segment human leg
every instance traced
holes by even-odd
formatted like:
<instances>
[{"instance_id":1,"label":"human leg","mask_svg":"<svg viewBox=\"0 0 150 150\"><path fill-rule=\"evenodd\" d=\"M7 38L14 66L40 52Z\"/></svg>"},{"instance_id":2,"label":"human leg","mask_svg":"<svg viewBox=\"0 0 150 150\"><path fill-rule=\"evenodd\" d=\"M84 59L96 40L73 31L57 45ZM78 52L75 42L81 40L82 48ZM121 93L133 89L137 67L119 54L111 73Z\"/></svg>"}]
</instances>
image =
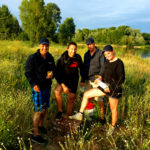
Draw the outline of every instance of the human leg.
<instances>
[{"instance_id":1,"label":"human leg","mask_svg":"<svg viewBox=\"0 0 150 150\"><path fill-rule=\"evenodd\" d=\"M40 144L46 144L47 142L48 141L44 139L40 136L39 131L39 126L44 124L43 123L46 113L46 109L44 109L49 107L49 103L50 89L41 89L40 92L37 92L32 89L31 90L32 94L32 98L34 106L34 110L35 112L33 118L33 134L31 140ZM46 100L45 98L46 95ZM43 128L45 129L44 126Z\"/></svg>"},{"instance_id":2,"label":"human leg","mask_svg":"<svg viewBox=\"0 0 150 150\"><path fill-rule=\"evenodd\" d=\"M118 103L119 100L116 98L109 97L109 102L112 115L112 126L115 126L116 123L118 118L118 113L117 109Z\"/></svg>"},{"instance_id":3,"label":"human leg","mask_svg":"<svg viewBox=\"0 0 150 150\"><path fill-rule=\"evenodd\" d=\"M100 111L100 120L103 125L106 121L104 117L104 106L103 97L94 97L95 101L97 101L98 106ZM98 86L98 84L93 83L95 82L90 82L90 84L93 88L97 88Z\"/></svg>"},{"instance_id":4,"label":"human leg","mask_svg":"<svg viewBox=\"0 0 150 150\"><path fill-rule=\"evenodd\" d=\"M104 117L104 102L102 101L98 101L97 103L99 107L100 113L100 117L103 121Z\"/></svg>"},{"instance_id":5,"label":"human leg","mask_svg":"<svg viewBox=\"0 0 150 150\"><path fill-rule=\"evenodd\" d=\"M42 125L43 127L44 120L46 115L47 109L44 109L41 113L39 123L40 128Z\"/></svg>"},{"instance_id":6,"label":"human leg","mask_svg":"<svg viewBox=\"0 0 150 150\"><path fill-rule=\"evenodd\" d=\"M75 95L76 97L75 93L73 93L69 92L68 97L67 110L67 114L68 116L72 115L73 109L74 107Z\"/></svg>"},{"instance_id":7,"label":"human leg","mask_svg":"<svg viewBox=\"0 0 150 150\"><path fill-rule=\"evenodd\" d=\"M91 89L87 91L84 93L80 108L79 112L76 114L72 116L69 116L70 119L81 120L83 119L83 113L88 103L90 98L92 98L96 96L96 97L100 96L104 96L106 94L104 93L100 90L96 88L92 88L94 89Z\"/></svg>"},{"instance_id":8,"label":"human leg","mask_svg":"<svg viewBox=\"0 0 150 150\"><path fill-rule=\"evenodd\" d=\"M62 112L63 111L62 108L62 100L63 102L62 98L62 94L63 90L60 84L57 84L55 90L55 97L57 105L58 111L58 112Z\"/></svg>"},{"instance_id":9,"label":"human leg","mask_svg":"<svg viewBox=\"0 0 150 150\"><path fill-rule=\"evenodd\" d=\"M41 112L35 112L33 118L33 135L35 136L39 135L38 127L39 125L40 120Z\"/></svg>"},{"instance_id":10,"label":"human leg","mask_svg":"<svg viewBox=\"0 0 150 150\"><path fill-rule=\"evenodd\" d=\"M41 113L38 127L40 133L47 134L47 132L43 124L44 124L44 120L46 116L47 109L44 109Z\"/></svg>"},{"instance_id":11,"label":"human leg","mask_svg":"<svg viewBox=\"0 0 150 150\"><path fill-rule=\"evenodd\" d=\"M104 96L106 94L104 93L100 90L96 88L92 88L94 89L91 89L87 91L84 93L80 108L80 110L79 111L83 113L85 109L86 105L87 106L89 99L93 98L94 97Z\"/></svg>"}]
</instances>

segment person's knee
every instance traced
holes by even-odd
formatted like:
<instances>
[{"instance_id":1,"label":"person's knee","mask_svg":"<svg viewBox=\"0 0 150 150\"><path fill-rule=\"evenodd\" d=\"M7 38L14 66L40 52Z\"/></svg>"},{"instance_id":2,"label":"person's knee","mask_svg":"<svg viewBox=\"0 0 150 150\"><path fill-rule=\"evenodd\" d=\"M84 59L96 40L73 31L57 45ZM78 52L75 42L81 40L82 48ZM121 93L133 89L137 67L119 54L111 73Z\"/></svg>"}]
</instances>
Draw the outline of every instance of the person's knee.
<instances>
[{"instance_id":1,"label":"person's knee","mask_svg":"<svg viewBox=\"0 0 150 150\"><path fill-rule=\"evenodd\" d=\"M40 119L41 113L40 112L36 112L34 115L33 120L33 122L38 122Z\"/></svg>"},{"instance_id":2,"label":"person's knee","mask_svg":"<svg viewBox=\"0 0 150 150\"><path fill-rule=\"evenodd\" d=\"M54 94L55 92L55 96L60 95L61 95L62 91L59 89L55 89Z\"/></svg>"},{"instance_id":3,"label":"person's knee","mask_svg":"<svg viewBox=\"0 0 150 150\"><path fill-rule=\"evenodd\" d=\"M88 92L85 92L83 96L85 98L89 98L89 96Z\"/></svg>"},{"instance_id":4,"label":"person's knee","mask_svg":"<svg viewBox=\"0 0 150 150\"><path fill-rule=\"evenodd\" d=\"M112 108L111 109L112 114L113 113L117 113L117 109L118 108L114 107Z\"/></svg>"},{"instance_id":5,"label":"person's knee","mask_svg":"<svg viewBox=\"0 0 150 150\"><path fill-rule=\"evenodd\" d=\"M47 111L47 109L43 109L43 111L41 113L42 115L46 113Z\"/></svg>"}]
</instances>

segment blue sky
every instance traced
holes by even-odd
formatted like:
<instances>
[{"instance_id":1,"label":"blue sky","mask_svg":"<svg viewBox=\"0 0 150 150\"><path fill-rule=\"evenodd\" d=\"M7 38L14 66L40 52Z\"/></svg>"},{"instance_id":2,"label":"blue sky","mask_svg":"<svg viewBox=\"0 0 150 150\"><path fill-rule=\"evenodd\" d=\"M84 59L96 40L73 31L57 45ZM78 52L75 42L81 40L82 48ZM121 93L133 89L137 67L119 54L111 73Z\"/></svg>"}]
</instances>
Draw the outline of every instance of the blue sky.
<instances>
[{"instance_id":1,"label":"blue sky","mask_svg":"<svg viewBox=\"0 0 150 150\"><path fill-rule=\"evenodd\" d=\"M150 0L124 0L126 1L118 0L45 0L45 4L46 3L52 2L57 4L61 10L62 22L68 17L73 17L76 27L76 29L80 28L81 29L83 28L94 29L106 27L107 28L114 26L117 27L121 25L127 25L133 28L137 28L141 30L141 32L145 32L150 33ZM18 8L20 5L22 0L0 0L0 7L3 4L7 5L12 14L17 17L18 21L19 19L19 8Z\"/></svg>"}]
</instances>

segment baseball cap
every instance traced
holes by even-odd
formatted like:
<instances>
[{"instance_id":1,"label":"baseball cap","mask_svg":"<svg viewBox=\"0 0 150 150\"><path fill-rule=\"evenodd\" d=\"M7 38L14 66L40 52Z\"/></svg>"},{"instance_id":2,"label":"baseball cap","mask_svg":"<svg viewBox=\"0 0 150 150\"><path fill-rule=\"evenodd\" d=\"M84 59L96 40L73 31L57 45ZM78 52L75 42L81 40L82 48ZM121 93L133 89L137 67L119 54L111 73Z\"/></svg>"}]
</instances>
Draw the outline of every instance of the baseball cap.
<instances>
[{"instance_id":1,"label":"baseball cap","mask_svg":"<svg viewBox=\"0 0 150 150\"><path fill-rule=\"evenodd\" d=\"M113 47L111 45L107 45L103 48L103 52L108 51L113 51Z\"/></svg>"},{"instance_id":2,"label":"baseball cap","mask_svg":"<svg viewBox=\"0 0 150 150\"><path fill-rule=\"evenodd\" d=\"M42 38L39 42L39 44L45 44L49 45L49 40L46 38Z\"/></svg>"},{"instance_id":3,"label":"baseball cap","mask_svg":"<svg viewBox=\"0 0 150 150\"><path fill-rule=\"evenodd\" d=\"M86 43L87 45L92 44L94 43L94 39L92 38L88 38L86 41Z\"/></svg>"}]
</instances>

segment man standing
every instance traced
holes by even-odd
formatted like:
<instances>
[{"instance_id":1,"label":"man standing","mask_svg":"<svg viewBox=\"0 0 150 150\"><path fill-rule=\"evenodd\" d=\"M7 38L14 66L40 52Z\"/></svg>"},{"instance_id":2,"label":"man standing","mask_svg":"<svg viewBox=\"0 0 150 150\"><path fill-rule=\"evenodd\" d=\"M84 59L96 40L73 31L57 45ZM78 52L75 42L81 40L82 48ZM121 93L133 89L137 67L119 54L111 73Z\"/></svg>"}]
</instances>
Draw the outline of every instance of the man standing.
<instances>
[{"instance_id":1,"label":"man standing","mask_svg":"<svg viewBox=\"0 0 150 150\"><path fill-rule=\"evenodd\" d=\"M56 119L61 119L63 111L62 108L62 103L63 101L62 96L62 92L67 93L68 95L67 111L67 115L69 116L72 114L74 106L74 102L76 94L78 84L79 76L79 70L80 68L81 80L81 84L83 84L84 80L84 70L82 60L80 55L75 53L77 52L77 44L73 42L71 42L68 44L67 51L64 52L58 60L56 68L56 76L55 76L58 83L57 84L55 90L55 96L57 104L58 110L58 112L56 116Z\"/></svg>"},{"instance_id":2,"label":"man standing","mask_svg":"<svg viewBox=\"0 0 150 150\"><path fill-rule=\"evenodd\" d=\"M31 88L32 99L34 106L34 111L35 111L33 119L33 130L32 141L36 142L40 144L45 144L48 142L40 136L39 131L46 134L46 130L43 125L44 119L46 115L47 108L49 107L49 101L51 89L52 79L55 68L55 65L53 57L48 51L49 51L49 40L45 38L44 38L40 40L39 44L39 48L36 53L30 55L27 60L26 62L25 69L25 74L30 84Z\"/></svg>"},{"instance_id":3,"label":"man standing","mask_svg":"<svg viewBox=\"0 0 150 150\"><path fill-rule=\"evenodd\" d=\"M84 58L85 74L85 81L86 79L85 86L85 91L86 91L92 88L97 87L97 84L94 83L95 79L99 79L102 80L103 71L104 71L105 58L102 51L98 49L95 45L94 39L93 38L89 38L86 40L87 48L88 46L88 51L85 53ZM99 106L101 114L101 118L100 119L101 124L104 124L106 120L105 121L104 114L104 107L103 98L97 97L93 98L96 100ZM90 102L89 104L91 104Z\"/></svg>"}]
</instances>

